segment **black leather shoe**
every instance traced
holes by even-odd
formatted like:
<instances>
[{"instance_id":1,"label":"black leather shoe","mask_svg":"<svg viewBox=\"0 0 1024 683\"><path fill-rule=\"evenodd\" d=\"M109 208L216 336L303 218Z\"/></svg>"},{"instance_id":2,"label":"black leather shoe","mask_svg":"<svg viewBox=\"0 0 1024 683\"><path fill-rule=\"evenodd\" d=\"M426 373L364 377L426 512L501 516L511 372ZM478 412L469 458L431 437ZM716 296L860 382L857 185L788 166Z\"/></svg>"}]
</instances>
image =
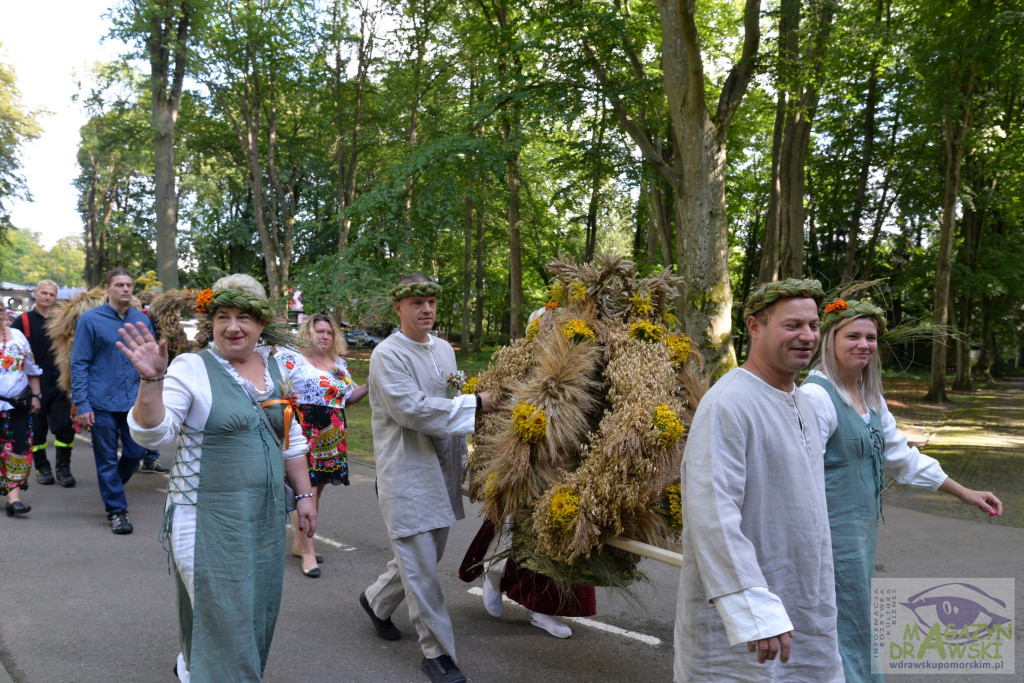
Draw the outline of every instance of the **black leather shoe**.
<instances>
[{"instance_id":1,"label":"black leather shoe","mask_svg":"<svg viewBox=\"0 0 1024 683\"><path fill-rule=\"evenodd\" d=\"M52 485L55 483L54 476L50 468L46 467L46 468L41 467L37 469L37 482L41 485Z\"/></svg>"},{"instance_id":2,"label":"black leather shoe","mask_svg":"<svg viewBox=\"0 0 1024 683\"><path fill-rule=\"evenodd\" d=\"M56 480L61 487L68 488L74 487L76 485L76 481L68 467L58 467L55 474Z\"/></svg>"},{"instance_id":3,"label":"black leather shoe","mask_svg":"<svg viewBox=\"0 0 1024 683\"><path fill-rule=\"evenodd\" d=\"M400 639L401 634L390 618L382 620L377 617L370 606L364 592L359 595L359 602L370 617L378 636L385 640L394 641Z\"/></svg>"},{"instance_id":4,"label":"black leather shoe","mask_svg":"<svg viewBox=\"0 0 1024 683\"><path fill-rule=\"evenodd\" d=\"M113 533L120 535L130 534L134 531L126 510L120 512L114 513L110 519Z\"/></svg>"},{"instance_id":5,"label":"black leather shoe","mask_svg":"<svg viewBox=\"0 0 1024 683\"><path fill-rule=\"evenodd\" d=\"M12 517L16 515L22 515L27 513L31 510L31 506L19 501L16 501L7 503L5 509L7 516Z\"/></svg>"},{"instance_id":6,"label":"black leather shoe","mask_svg":"<svg viewBox=\"0 0 1024 683\"><path fill-rule=\"evenodd\" d=\"M429 677L433 683L466 683L467 679L458 668L449 655L442 655L436 658L424 658L421 664L421 668Z\"/></svg>"}]
</instances>

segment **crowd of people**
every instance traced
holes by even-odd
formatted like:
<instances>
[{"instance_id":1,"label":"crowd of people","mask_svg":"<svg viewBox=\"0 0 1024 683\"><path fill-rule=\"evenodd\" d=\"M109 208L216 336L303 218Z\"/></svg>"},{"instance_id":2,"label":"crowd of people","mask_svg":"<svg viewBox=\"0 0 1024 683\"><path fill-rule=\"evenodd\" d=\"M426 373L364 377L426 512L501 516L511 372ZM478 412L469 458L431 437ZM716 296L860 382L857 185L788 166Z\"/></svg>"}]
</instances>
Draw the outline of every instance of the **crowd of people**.
<instances>
[{"instance_id":1,"label":"crowd of people","mask_svg":"<svg viewBox=\"0 0 1024 683\"><path fill-rule=\"evenodd\" d=\"M372 353L367 383L359 387L348 370L342 333L330 315L312 315L296 341L277 323L263 287L249 275L229 275L198 295L197 308L213 328L207 348L173 358L146 315L132 306L134 280L126 270L116 267L105 278L106 301L78 316L70 365L70 397L62 387L45 322L54 308L57 286L48 279L37 284L34 311L4 318L0 346L0 487L8 517L24 517L32 508L22 498L34 460L39 484L74 487L70 466L74 424L90 430L100 496L114 534L132 533L124 484L136 471L165 471L169 477L160 539L167 550L177 590L180 652L173 668L180 681L262 680L280 606L287 552L299 558L305 577L321 575L313 538L326 485L348 485L345 407L368 397L371 408L378 499L393 555L376 581L357 597L378 637L392 642L402 636L391 617L404 601L423 656L420 667L433 682L456 683L467 680L457 665L455 638L438 571L451 527L463 517L462 486L468 444L479 414L501 409L486 392L448 397L448 377L457 370L454 350L432 332L441 286L418 273L405 276L388 293L400 327ZM907 445L882 397L878 344L886 332L885 312L867 301L837 299L821 310L825 293L813 279L762 284L747 300L743 314L751 342L747 361L721 378L701 400L691 425L681 472L682 558L675 630L675 680L879 681L872 673L870 591L883 492L889 479L945 493L992 515L1002 515L1002 502L991 492L969 490L947 476L936 461ZM556 616L592 615L597 610L593 587L574 586L566 590L507 559L507 535L488 521L477 535L459 570L464 581L484 577L484 608L500 617L502 591L531 610L531 623L559 638L572 633ZM160 447L175 448L169 471L156 460ZM53 468L46 453L48 429L57 445ZM289 552L285 534L289 511L296 532ZM796 378L813 363L807 379L798 387Z\"/></svg>"}]
</instances>

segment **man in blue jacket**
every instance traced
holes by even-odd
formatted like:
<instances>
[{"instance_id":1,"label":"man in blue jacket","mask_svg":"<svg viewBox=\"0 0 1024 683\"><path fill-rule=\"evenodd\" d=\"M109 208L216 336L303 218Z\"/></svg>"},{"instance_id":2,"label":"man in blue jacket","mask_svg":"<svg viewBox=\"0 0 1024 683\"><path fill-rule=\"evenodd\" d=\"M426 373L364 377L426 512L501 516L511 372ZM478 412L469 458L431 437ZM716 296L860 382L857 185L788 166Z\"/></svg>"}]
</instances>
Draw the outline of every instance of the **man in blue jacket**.
<instances>
[{"instance_id":1,"label":"man in blue jacket","mask_svg":"<svg viewBox=\"0 0 1024 683\"><path fill-rule=\"evenodd\" d=\"M128 534L134 531L127 514L127 503L124 485L138 468L145 455L144 449L131 439L126 417L136 400L140 378L139 374L114 344L120 340L119 330L126 323L142 322L153 332L149 318L131 306L134 285L132 276L123 268L117 267L105 275L107 302L82 314L77 322L71 358L72 401L77 408L77 419L82 428L92 428L92 443L100 493L114 534ZM121 456L118 460L118 444L120 440Z\"/></svg>"}]
</instances>

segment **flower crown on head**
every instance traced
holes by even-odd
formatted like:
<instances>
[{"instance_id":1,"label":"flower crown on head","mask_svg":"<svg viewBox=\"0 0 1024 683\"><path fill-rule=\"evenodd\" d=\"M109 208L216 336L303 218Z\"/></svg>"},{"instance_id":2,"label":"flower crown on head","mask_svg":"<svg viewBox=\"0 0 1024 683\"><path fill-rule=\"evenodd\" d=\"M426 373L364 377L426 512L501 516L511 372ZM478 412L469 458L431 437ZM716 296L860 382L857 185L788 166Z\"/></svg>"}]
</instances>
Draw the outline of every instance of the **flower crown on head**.
<instances>
[{"instance_id":1,"label":"flower crown on head","mask_svg":"<svg viewBox=\"0 0 1024 683\"><path fill-rule=\"evenodd\" d=\"M819 328L823 334L830 328L844 320L865 317L875 321L879 340L885 335L887 327L884 310L866 301L848 300L840 298L827 305L824 309Z\"/></svg>"},{"instance_id":2,"label":"flower crown on head","mask_svg":"<svg viewBox=\"0 0 1024 683\"><path fill-rule=\"evenodd\" d=\"M845 310L849 307L845 300L841 298L827 305L824 310L824 314L828 315L835 312Z\"/></svg>"},{"instance_id":3,"label":"flower crown on head","mask_svg":"<svg viewBox=\"0 0 1024 683\"><path fill-rule=\"evenodd\" d=\"M196 302L196 312L203 314L209 314L210 312L209 305L213 298L213 292L210 288L205 288L197 295Z\"/></svg>"}]
</instances>

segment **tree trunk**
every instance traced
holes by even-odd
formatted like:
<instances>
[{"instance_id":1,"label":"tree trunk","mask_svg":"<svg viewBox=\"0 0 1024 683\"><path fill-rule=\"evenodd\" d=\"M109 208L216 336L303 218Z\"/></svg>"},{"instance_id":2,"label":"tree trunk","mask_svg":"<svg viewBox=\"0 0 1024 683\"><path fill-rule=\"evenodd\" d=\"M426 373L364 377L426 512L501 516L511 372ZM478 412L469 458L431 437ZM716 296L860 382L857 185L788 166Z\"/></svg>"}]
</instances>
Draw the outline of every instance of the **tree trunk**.
<instances>
[{"instance_id":1,"label":"tree trunk","mask_svg":"<svg viewBox=\"0 0 1024 683\"><path fill-rule=\"evenodd\" d=\"M959 119L955 122L946 119L943 124L945 155L945 165L940 236L936 265L936 279L934 291L934 302L933 323L938 328L944 327L949 320L954 221L960 184L960 174L963 155L962 148L967 126L968 104L961 109ZM929 390L925 399L929 403L947 403L945 383L947 356L946 341L940 332L933 337L931 360L931 376Z\"/></svg>"},{"instance_id":2,"label":"tree trunk","mask_svg":"<svg viewBox=\"0 0 1024 683\"><path fill-rule=\"evenodd\" d=\"M808 5L810 22L805 23L808 44L802 51L800 45L802 14L801 0L784 0L781 7L780 24L780 90L787 90L782 139L779 149L780 160L772 166L778 173L779 205L778 209L780 253L779 278L800 278L802 274L806 209L804 204L805 192L805 164L809 148L811 124L820 98L815 84L821 81L824 65L823 54L833 26L834 11L831 4L813 2Z\"/></svg>"},{"instance_id":3,"label":"tree trunk","mask_svg":"<svg viewBox=\"0 0 1024 683\"><path fill-rule=\"evenodd\" d=\"M174 137L188 58L187 40L196 8L190 0L182 0L179 7L151 7L149 19L150 32L146 39L151 72L150 84L152 104L151 116L154 139L154 187L157 236L157 275L165 291L179 288L177 232L176 172L174 158Z\"/></svg>"},{"instance_id":4,"label":"tree trunk","mask_svg":"<svg viewBox=\"0 0 1024 683\"><path fill-rule=\"evenodd\" d=\"M470 329L472 309L472 277L474 220L473 200L467 191L464 200L464 242L463 279L462 288L463 292L460 346L460 355L468 355L470 348Z\"/></svg>"},{"instance_id":5,"label":"tree trunk","mask_svg":"<svg viewBox=\"0 0 1024 683\"><path fill-rule=\"evenodd\" d=\"M178 266L176 195L175 183L173 123L169 123L172 130L168 130L167 120L171 118L170 112L157 110L158 105L154 95L154 147L155 153L154 184L157 236L157 275L165 291L179 289Z\"/></svg>"},{"instance_id":6,"label":"tree trunk","mask_svg":"<svg viewBox=\"0 0 1024 683\"><path fill-rule=\"evenodd\" d=\"M781 197L780 170L782 143L786 117L786 92L779 88L777 99L772 141L770 183L769 187L768 208L765 219L765 225L762 243L762 252L758 278L759 283L771 282L778 279L780 263L780 201Z\"/></svg>"},{"instance_id":7,"label":"tree trunk","mask_svg":"<svg viewBox=\"0 0 1024 683\"><path fill-rule=\"evenodd\" d=\"M956 340L955 344L956 354L956 373L953 384L953 389L959 391L970 391L972 388L970 354L971 346L969 333L971 324L970 310L972 303L971 298L965 295L960 297L957 315L954 323L961 333Z\"/></svg>"},{"instance_id":8,"label":"tree trunk","mask_svg":"<svg viewBox=\"0 0 1024 683\"><path fill-rule=\"evenodd\" d=\"M878 96L878 82L879 56L875 54L871 61L865 104L862 153L854 204L848 224L846 250L841 278L841 282L853 281L856 271L856 253L859 245L860 225L867 201L867 188L871 167L873 163L876 128L875 119ZM876 0L875 22L881 24L885 0Z\"/></svg>"},{"instance_id":9,"label":"tree trunk","mask_svg":"<svg viewBox=\"0 0 1024 683\"><path fill-rule=\"evenodd\" d=\"M477 294L475 304L474 327L474 351L480 351L482 347L483 329L484 297L483 298L485 246L484 233L484 216L483 207L478 204L475 208L476 228L476 257L475 290Z\"/></svg>"},{"instance_id":10,"label":"tree trunk","mask_svg":"<svg viewBox=\"0 0 1024 683\"><path fill-rule=\"evenodd\" d=\"M520 125L518 105L513 105L513 114L506 118L504 125L504 138L507 158L506 169L509 198L508 213L510 309L510 339L516 339L524 335L523 313L522 266L520 224L520 160L519 145Z\"/></svg>"},{"instance_id":11,"label":"tree trunk","mask_svg":"<svg viewBox=\"0 0 1024 683\"><path fill-rule=\"evenodd\" d=\"M658 5L661 18L664 83L678 156L681 180L676 190L677 261L685 281L682 294L684 305L682 313L686 331L709 364L712 373L719 374L736 365L731 333L731 313L732 297L728 267L728 229L725 206L726 143L731 122L749 84L760 40L759 22L760 0L747 0L744 9L744 38L742 54L727 77L713 116L706 103L704 70L692 0L659 0Z\"/></svg>"}]
</instances>

